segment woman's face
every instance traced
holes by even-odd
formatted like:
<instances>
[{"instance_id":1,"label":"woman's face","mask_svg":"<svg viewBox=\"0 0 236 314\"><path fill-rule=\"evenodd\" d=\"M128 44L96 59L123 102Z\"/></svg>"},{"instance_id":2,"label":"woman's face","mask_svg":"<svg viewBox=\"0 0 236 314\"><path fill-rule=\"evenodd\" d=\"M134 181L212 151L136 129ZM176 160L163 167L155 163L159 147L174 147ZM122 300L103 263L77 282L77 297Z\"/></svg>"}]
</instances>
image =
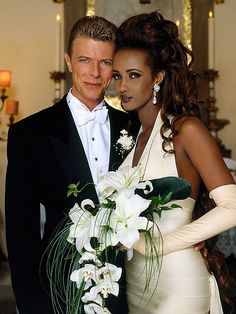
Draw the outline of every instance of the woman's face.
<instances>
[{"instance_id":1,"label":"woman's face","mask_svg":"<svg viewBox=\"0 0 236 314\"><path fill-rule=\"evenodd\" d=\"M123 49L118 51L115 55L113 63L113 73L114 85L117 95L120 97L122 106L125 110L129 111L133 110L137 110L145 106L145 105L152 104L153 92L153 86L156 80L152 75L151 68L147 63L147 58L150 56L145 52L140 50L132 49Z\"/></svg>"}]
</instances>

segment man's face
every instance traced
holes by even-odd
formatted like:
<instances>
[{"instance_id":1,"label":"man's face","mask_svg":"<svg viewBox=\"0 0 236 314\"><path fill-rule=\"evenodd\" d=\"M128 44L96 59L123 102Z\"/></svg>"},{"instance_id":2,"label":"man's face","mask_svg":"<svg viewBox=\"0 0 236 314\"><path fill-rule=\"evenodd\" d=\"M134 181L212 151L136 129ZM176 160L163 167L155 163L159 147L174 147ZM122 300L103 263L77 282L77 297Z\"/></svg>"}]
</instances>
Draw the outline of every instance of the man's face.
<instances>
[{"instance_id":1,"label":"man's face","mask_svg":"<svg viewBox=\"0 0 236 314\"><path fill-rule=\"evenodd\" d=\"M112 63L115 50L114 43L95 40L88 38L77 38L74 43L71 56L65 53L65 58L69 71L72 72L72 94L76 97L91 110L103 99L106 90L109 86L112 75Z\"/></svg>"}]
</instances>

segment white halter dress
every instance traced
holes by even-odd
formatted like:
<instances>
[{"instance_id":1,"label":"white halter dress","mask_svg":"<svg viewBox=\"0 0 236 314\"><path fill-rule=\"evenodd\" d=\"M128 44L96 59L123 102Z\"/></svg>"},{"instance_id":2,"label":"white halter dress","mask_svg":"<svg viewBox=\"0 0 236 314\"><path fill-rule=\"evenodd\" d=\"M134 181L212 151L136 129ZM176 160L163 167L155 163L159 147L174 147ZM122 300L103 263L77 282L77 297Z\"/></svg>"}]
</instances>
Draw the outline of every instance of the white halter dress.
<instances>
[{"instance_id":1,"label":"white halter dress","mask_svg":"<svg viewBox=\"0 0 236 314\"><path fill-rule=\"evenodd\" d=\"M157 273L152 279L149 291L144 293L146 278L146 274L145 270L146 260L144 256L135 251L132 259L126 262L127 294L129 307L129 313L134 314L205 314L209 313L214 314L223 314L218 288L215 278L207 270L200 252L196 252L192 247L187 249L172 253L163 256L159 277ZM159 113L158 115L150 137L141 157L140 162L142 166L145 170L144 175L144 180L153 179L168 176L178 176L174 154L164 154L162 147L162 139L160 133L160 129L162 121ZM185 200L173 202L179 204L183 207L161 213L161 219L157 218L157 222L163 236L164 235L174 231L186 224L191 223L193 209L195 204L195 200L188 198ZM134 148L122 164L120 168L129 165L131 167L134 153Z\"/></svg>"}]
</instances>

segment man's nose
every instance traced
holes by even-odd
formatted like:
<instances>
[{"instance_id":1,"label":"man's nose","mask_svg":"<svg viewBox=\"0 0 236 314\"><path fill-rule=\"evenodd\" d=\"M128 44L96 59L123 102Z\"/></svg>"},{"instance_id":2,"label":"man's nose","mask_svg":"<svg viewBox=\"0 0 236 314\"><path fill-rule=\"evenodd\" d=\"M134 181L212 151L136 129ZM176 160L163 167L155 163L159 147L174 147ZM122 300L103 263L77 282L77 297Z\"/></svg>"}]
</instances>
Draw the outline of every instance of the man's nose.
<instances>
[{"instance_id":1,"label":"man's nose","mask_svg":"<svg viewBox=\"0 0 236 314\"><path fill-rule=\"evenodd\" d=\"M94 61L91 65L90 70L90 74L95 77L99 77L100 75L100 67L99 63L95 62Z\"/></svg>"}]
</instances>

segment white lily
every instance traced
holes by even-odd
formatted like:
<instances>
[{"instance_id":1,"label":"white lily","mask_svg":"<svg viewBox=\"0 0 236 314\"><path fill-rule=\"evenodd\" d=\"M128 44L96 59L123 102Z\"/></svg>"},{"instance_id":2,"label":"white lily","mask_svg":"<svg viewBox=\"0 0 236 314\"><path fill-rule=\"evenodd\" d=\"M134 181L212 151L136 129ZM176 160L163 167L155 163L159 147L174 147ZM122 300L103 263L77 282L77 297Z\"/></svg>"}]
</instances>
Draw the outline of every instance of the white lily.
<instances>
[{"instance_id":1,"label":"white lily","mask_svg":"<svg viewBox=\"0 0 236 314\"><path fill-rule=\"evenodd\" d=\"M84 306L84 310L85 314L105 314L105 312L101 306L95 303L88 303L90 304L85 304Z\"/></svg>"},{"instance_id":2,"label":"white lily","mask_svg":"<svg viewBox=\"0 0 236 314\"><path fill-rule=\"evenodd\" d=\"M97 266L102 266L102 264L98 257L98 255L96 251L94 249L92 252L86 251L84 252L79 260L79 263L82 264L85 262L89 261L93 261Z\"/></svg>"},{"instance_id":3,"label":"white lily","mask_svg":"<svg viewBox=\"0 0 236 314\"><path fill-rule=\"evenodd\" d=\"M103 298L107 298L109 293L110 294L117 296L119 292L119 286L117 283L121 276L122 270L121 268L109 263L106 263L105 266L98 269L98 273L95 274L98 276L96 277L100 279L95 281L97 285L91 288L90 291L86 292L82 299L83 302L88 302L96 300L96 298L100 295L98 294L102 294Z\"/></svg>"},{"instance_id":4,"label":"white lily","mask_svg":"<svg viewBox=\"0 0 236 314\"><path fill-rule=\"evenodd\" d=\"M92 301L98 303L101 307L102 305L102 299L101 295L97 293L98 292L93 289L90 289L89 291L85 293L83 297L80 299L85 303L90 302Z\"/></svg>"},{"instance_id":5,"label":"white lily","mask_svg":"<svg viewBox=\"0 0 236 314\"><path fill-rule=\"evenodd\" d=\"M111 313L107 308L103 308L95 303L92 303L84 305L84 308L85 314L111 314Z\"/></svg>"},{"instance_id":6,"label":"white lily","mask_svg":"<svg viewBox=\"0 0 236 314\"><path fill-rule=\"evenodd\" d=\"M102 199L104 199L108 197L113 193L116 191L131 189L131 191L134 191L138 186L142 176L142 171L140 166L132 167L127 166L114 172L115 171L108 172L98 184L97 187Z\"/></svg>"},{"instance_id":7,"label":"white lily","mask_svg":"<svg viewBox=\"0 0 236 314\"><path fill-rule=\"evenodd\" d=\"M108 229L107 227L110 226L110 217L111 213L109 209L107 208L101 207L98 212L94 219L94 223L92 232L94 236L98 238L99 243L101 243L100 248L100 250L104 250L107 247L113 245L112 238L112 229L109 227Z\"/></svg>"},{"instance_id":8,"label":"white lily","mask_svg":"<svg viewBox=\"0 0 236 314\"><path fill-rule=\"evenodd\" d=\"M102 299L100 295L98 295L94 298L89 298L89 300L84 296L83 298L82 296L82 301L85 303L92 300L93 302L84 305L84 310L85 314L111 314L111 313L107 308L103 308L102 305ZM86 295L90 294L88 293L84 294Z\"/></svg>"},{"instance_id":9,"label":"white lily","mask_svg":"<svg viewBox=\"0 0 236 314\"><path fill-rule=\"evenodd\" d=\"M67 239L68 242L73 243L74 243L76 239L76 247L79 252L81 252L82 248L86 246L90 248L90 242L89 242L92 235L91 234L91 226L93 225L93 221L94 217L90 212L85 209L85 205L94 205L92 201L90 200L86 200L82 202L83 204L81 209L77 204L70 210L69 215L70 218L73 223L70 227L70 230L69 235ZM90 249L86 249L89 250L90 252Z\"/></svg>"},{"instance_id":10,"label":"white lily","mask_svg":"<svg viewBox=\"0 0 236 314\"><path fill-rule=\"evenodd\" d=\"M120 278L121 277L122 269L121 267L118 267L113 264L109 263L105 263L105 266L100 268L99 269L99 274L105 279L109 279L113 281L113 282L117 282Z\"/></svg>"},{"instance_id":11,"label":"white lily","mask_svg":"<svg viewBox=\"0 0 236 314\"><path fill-rule=\"evenodd\" d=\"M110 279L101 279L96 286L92 287L90 290L90 291L92 295L96 295L100 293L103 297L103 298L107 298L109 294L114 294L112 295L118 296L119 291L119 287L118 283L113 281Z\"/></svg>"},{"instance_id":12,"label":"white lily","mask_svg":"<svg viewBox=\"0 0 236 314\"><path fill-rule=\"evenodd\" d=\"M146 209L147 209L151 202L152 201L144 199L136 194L128 198L125 192L121 192L116 199L116 209L112 213L110 220L110 225L114 231L113 236L112 234L113 240L112 238L113 245L118 244L119 242L129 249L131 249L135 242L139 240L139 229L146 229L148 221L146 217L140 217L140 214Z\"/></svg>"},{"instance_id":13,"label":"white lily","mask_svg":"<svg viewBox=\"0 0 236 314\"><path fill-rule=\"evenodd\" d=\"M84 280L85 284L84 290L85 290L92 286L92 280L97 283L99 281L98 274L98 269L95 265L91 264L86 264L85 266L77 270L75 270L71 273L70 278L71 281L76 282L77 288L79 288Z\"/></svg>"}]
</instances>

